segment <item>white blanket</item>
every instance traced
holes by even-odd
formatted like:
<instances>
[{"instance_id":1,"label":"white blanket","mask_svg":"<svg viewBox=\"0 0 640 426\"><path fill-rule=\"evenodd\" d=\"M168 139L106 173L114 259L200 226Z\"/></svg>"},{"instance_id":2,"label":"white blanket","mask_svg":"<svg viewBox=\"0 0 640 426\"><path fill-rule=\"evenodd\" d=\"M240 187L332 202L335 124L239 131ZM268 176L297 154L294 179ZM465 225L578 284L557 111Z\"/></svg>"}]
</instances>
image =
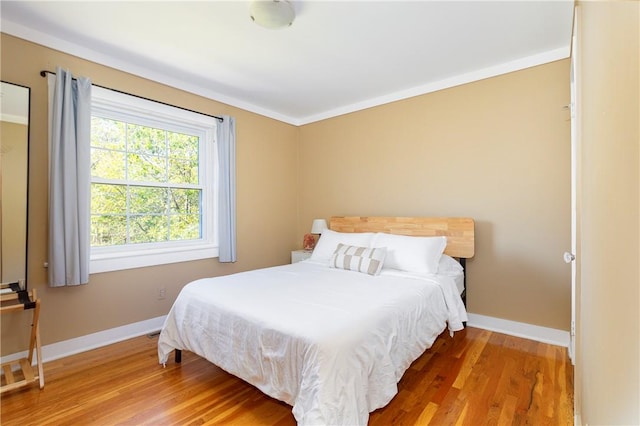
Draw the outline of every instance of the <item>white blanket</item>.
<instances>
[{"instance_id":1,"label":"white blanket","mask_svg":"<svg viewBox=\"0 0 640 426\"><path fill-rule=\"evenodd\" d=\"M374 277L361 273L334 269L306 261L294 264L193 281L182 289L166 320L158 342L159 361L164 364L174 349L189 350L257 387L266 394L292 405L294 415L299 425L366 425L370 412L387 404L397 392L397 383L411 363L427 349L448 325L451 332L461 329L466 314L452 277L419 277L388 271Z\"/></svg>"}]
</instances>

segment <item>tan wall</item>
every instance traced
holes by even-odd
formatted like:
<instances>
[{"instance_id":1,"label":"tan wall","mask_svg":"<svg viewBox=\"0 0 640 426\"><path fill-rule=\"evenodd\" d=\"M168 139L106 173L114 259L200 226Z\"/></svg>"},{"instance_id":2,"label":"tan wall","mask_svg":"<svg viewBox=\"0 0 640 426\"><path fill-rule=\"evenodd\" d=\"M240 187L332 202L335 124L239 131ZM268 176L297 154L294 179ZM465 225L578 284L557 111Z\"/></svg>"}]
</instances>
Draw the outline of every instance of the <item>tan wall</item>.
<instances>
[{"instance_id":1,"label":"tan wall","mask_svg":"<svg viewBox=\"0 0 640 426\"><path fill-rule=\"evenodd\" d=\"M340 215L457 216L470 216L476 220L476 256L468 264L468 308L473 313L569 331L571 306L570 269L562 260L562 252L570 248L570 114L562 107L569 104L569 59L302 126L300 136L300 220L298 238L310 230L312 219Z\"/></svg>"},{"instance_id":2,"label":"tan wall","mask_svg":"<svg viewBox=\"0 0 640 426\"><path fill-rule=\"evenodd\" d=\"M31 113L28 280L30 287L38 289L43 303L41 330L44 345L160 316L166 314L180 289L192 279L287 263L292 249L300 246L296 236L297 200L297 154L298 128L290 125L216 102L12 37L2 33L2 80L31 87ZM57 65L70 69L74 74L91 78L94 83L211 114L229 114L237 118L237 232L238 262L234 264L220 264L214 259L92 275L88 286L52 289L46 286L47 276L43 264L47 259L47 81L38 74L42 70L54 70ZM26 345L26 336L8 331L11 326L26 320L5 315L2 319L2 354L12 353ZM165 286L168 292L165 300L155 300L158 286Z\"/></svg>"},{"instance_id":3,"label":"tan wall","mask_svg":"<svg viewBox=\"0 0 640 426\"><path fill-rule=\"evenodd\" d=\"M61 53L2 34L2 79L32 87L32 116L29 271L30 286L38 288L43 300L43 342L48 344L166 314L180 288L191 279L288 262L290 249L298 248L313 218L347 214L378 215L472 216L477 222L477 256L469 262L469 310L474 313L568 330L570 311L570 289L569 270L560 257L569 244L569 120L563 106L569 103L568 61L561 61L315 123L297 128ZM46 81L38 75L41 69L53 70L57 64L69 68L77 75L89 76L94 83L214 114L232 114L238 119L238 233L239 263L223 266L212 260L93 275L89 285L76 288L49 289L46 285L46 271L42 266L47 257L46 190ZM17 344L3 331L3 353L14 352ZM167 300L155 300L157 286L167 286Z\"/></svg>"},{"instance_id":4,"label":"tan wall","mask_svg":"<svg viewBox=\"0 0 640 426\"><path fill-rule=\"evenodd\" d=\"M640 68L639 64L640 48L640 2L588 2L579 5L580 22L578 60L580 100L579 104L581 144L580 209L581 240L579 262L580 273L577 322L578 328L576 378L576 410L585 425L640 424L640 292L639 250L640 178L639 174L640 154Z\"/></svg>"},{"instance_id":5,"label":"tan wall","mask_svg":"<svg viewBox=\"0 0 640 426\"><path fill-rule=\"evenodd\" d=\"M27 189L27 172L28 150L27 143L28 137L27 126L20 124L3 121L0 124L0 142L2 154L1 166L2 176L2 194L0 198L2 207L1 218L1 233L2 238L1 257L1 272L0 276L3 283L14 282L25 278L26 266L26 219L27 205L25 196Z\"/></svg>"}]
</instances>

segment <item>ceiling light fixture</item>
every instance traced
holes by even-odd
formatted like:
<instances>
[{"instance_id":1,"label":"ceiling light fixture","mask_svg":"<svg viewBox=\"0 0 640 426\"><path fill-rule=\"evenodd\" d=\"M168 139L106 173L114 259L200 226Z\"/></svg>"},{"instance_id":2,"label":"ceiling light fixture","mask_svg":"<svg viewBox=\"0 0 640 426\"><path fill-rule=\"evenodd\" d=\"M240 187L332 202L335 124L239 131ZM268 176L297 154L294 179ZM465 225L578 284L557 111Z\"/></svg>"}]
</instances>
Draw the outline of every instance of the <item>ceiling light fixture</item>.
<instances>
[{"instance_id":1,"label":"ceiling light fixture","mask_svg":"<svg viewBox=\"0 0 640 426\"><path fill-rule=\"evenodd\" d=\"M295 12L292 4L286 0L255 0L250 2L250 15L252 20L259 25L263 27L272 29L290 26L295 18Z\"/></svg>"}]
</instances>

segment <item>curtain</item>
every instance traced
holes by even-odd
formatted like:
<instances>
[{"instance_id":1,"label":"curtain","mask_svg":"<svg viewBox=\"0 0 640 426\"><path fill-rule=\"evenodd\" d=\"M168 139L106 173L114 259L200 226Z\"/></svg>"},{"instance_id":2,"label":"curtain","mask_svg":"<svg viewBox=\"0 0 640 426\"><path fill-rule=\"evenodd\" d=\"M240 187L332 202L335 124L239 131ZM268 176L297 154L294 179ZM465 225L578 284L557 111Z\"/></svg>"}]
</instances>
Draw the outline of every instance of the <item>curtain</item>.
<instances>
[{"instance_id":1,"label":"curtain","mask_svg":"<svg viewBox=\"0 0 640 426\"><path fill-rule=\"evenodd\" d=\"M236 144L235 120L233 117L223 116L223 121L217 125L217 138L219 165L218 183L219 187L219 216L218 220L219 246L219 262L226 263L237 261L236 248L236 184L235 161L235 142Z\"/></svg>"},{"instance_id":2,"label":"curtain","mask_svg":"<svg viewBox=\"0 0 640 426\"><path fill-rule=\"evenodd\" d=\"M48 259L49 285L53 287L69 286L89 283L90 243L90 139L91 113L91 81L86 78L73 79L70 72L57 67L56 74L48 76L49 98L49 236Z\"/></svg>"}]
</instances>

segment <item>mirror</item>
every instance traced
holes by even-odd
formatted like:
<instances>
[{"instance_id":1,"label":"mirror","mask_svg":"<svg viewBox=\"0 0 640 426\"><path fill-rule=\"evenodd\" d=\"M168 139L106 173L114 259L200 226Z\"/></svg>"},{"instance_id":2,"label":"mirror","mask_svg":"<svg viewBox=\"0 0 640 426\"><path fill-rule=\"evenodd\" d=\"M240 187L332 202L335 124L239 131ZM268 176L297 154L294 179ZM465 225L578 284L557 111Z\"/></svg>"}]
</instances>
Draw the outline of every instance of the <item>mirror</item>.
<instances>
[{"instance_id":1,"label":"mirror","mask_svg":"<svg viewBox=\"0 0 640 426\"><path fill-rule=\"evenodd\" d=\"M0 275L2 283L13 283L23 279L26 284L27 264L27 207L29 120L30 88L5 82L1 82L0 95L1 99L0 120L0 180L1 184L0 207Z\"/></svg>"}]
</instances>

